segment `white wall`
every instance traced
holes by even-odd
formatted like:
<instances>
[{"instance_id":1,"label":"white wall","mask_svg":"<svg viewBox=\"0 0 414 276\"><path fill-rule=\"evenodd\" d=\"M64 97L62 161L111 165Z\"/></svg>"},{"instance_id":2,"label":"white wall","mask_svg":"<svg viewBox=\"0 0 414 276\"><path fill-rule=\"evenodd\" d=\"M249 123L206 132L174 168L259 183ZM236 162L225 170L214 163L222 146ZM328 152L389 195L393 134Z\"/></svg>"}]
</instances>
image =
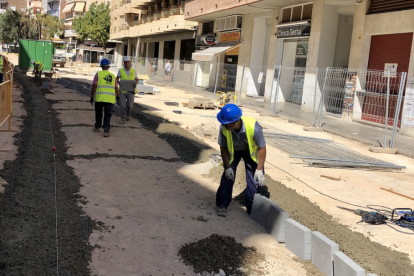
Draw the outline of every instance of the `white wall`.
<instances>
[{"instance_id":1,"label":"white wall","mask_svg":"<svg viewBox=\"0 0 414 276\"><path fill-rule=\"evenodd\" d=\"M319 45L318 63L318 67L324 68L333 66L335 53L336 40L338 28L339 15L337 12L337 7L333 5L326 5L325 3L323 10L323 21L320 38Z\"/></svg>"},{"instance_id":2,"label":"white wall","mask_svg":"<svg viewBox=\"0 0 414 276\"><path fill-rule=\"evenodd\" d=\"M345 21L346 15L340 15L339 18L338 28L336 42L336 46L333 67L348 67L351 45L353 27L353 23L348 23Z\"/></svg>"}]
</instances>

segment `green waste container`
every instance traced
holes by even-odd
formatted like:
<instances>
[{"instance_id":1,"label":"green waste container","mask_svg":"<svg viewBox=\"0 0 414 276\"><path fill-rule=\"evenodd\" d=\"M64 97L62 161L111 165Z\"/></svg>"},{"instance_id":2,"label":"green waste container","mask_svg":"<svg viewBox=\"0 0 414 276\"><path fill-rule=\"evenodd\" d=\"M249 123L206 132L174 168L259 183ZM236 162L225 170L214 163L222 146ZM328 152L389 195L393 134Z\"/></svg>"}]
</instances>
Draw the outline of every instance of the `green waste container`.
<instances>
[{"instance_id":1,"label":"green waste container","mask_svg":"<svg viewBox=\"0 0 414 276\"><path fill-rule=\"evenodd\" d=\"M23 69L31 68L35 67L31 64L31 60L44 62L44 67L43 71L50 71L52 68L53 51L54 53L53 45L52 41L40 40L25 40L20 40L19 63L19 67Z\"/></svg>"}]
</instances>

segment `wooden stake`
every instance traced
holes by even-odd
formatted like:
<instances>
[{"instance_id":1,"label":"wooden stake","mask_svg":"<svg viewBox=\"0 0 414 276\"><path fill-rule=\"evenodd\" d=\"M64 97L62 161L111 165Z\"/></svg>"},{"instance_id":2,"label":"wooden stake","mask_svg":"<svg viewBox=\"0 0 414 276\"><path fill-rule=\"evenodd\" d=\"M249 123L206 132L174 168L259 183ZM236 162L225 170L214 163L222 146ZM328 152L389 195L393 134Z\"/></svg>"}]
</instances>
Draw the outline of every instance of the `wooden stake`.
<instances>
[{"instance_id":1,"label":"wooden stake","mask_svg":"<svg viewBox=\"0 0 414 276\"><path fill-rule=\"evenodd\" d=\"M341 177L339 178L329 176L325 175L321 175L321 177L331 179L329 180L340 181L341 179Z\"/></svg>"},{"instance_id":2,"label":"wooden stake","mask_svg":"<svg viewBox=\"0 0 414 276\"><path fill-rule=\"evenodd\" d=\"M393 191L388 189L383 188L381 187L380 189L384 190L391 193L404 197L414 201L414 198L410 197L407 196Z\"/></svg>"}]
</instances>

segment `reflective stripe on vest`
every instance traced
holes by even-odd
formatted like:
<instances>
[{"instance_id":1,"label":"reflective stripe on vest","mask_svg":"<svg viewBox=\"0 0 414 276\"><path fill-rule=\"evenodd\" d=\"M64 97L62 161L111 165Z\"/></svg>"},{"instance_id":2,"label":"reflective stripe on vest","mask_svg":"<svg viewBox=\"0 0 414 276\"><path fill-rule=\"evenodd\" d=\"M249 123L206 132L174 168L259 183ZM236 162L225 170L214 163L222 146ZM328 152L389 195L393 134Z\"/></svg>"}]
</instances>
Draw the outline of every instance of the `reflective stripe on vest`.
<instances>
[{"instance_id":1,"label":"reflective stripe on vest","mask_svg":"<svg viewBox=\"0 0 414 276\"><path fill-rule=\"evenodd\" d=\"M254 133L256 121L255 119L246 117L242 117L241 119L243 122L245 126L246 135L248 142L250 155L253 161L257 162L258 164L258 148L254 140ZM230 154L230 164L233 162L234 158L234 149L232 133L223 126L222 128L222 132L225 137L226 137L227 143L227 148Z\"/></svg>"},{"instance_id":2,"label":"reflective stripe on vest","mask_svg":"<svg viewBox=\"0 0 414 276\"><path fill-rule=\"evenodd\" d=\"M135 69L130 69L129 77L127 76L126 71L125 69L121 68L120 71L120 79L123 80L135 80ZM127 91L120 91L123 93L127 93ZM135 94L136 92L136 87L134 92Z\"/></svg>"},{"instance_id":3,"label":"reflective stripe on vest","mask_svg":"<svg viewBox=\"0 0 414 276\"><path fill-rule=\"evenodd\" d=\"M98 80L97 87L95 95L95 101L98 102L103 102L110 103L114 104L116 100L115 85L115 75L106 70L102 71L98 71Z\"/></svg>"},{"instance_id":4,"label":"reflective stripe on vest","mask_svg":"<svg viewBox=\"0 0 414 276\"><path fill-rule=\"evenodd\" d=\"M4 57L3 56L0 56L0 73L3 73Z\"/></svg>"}]
</instances>

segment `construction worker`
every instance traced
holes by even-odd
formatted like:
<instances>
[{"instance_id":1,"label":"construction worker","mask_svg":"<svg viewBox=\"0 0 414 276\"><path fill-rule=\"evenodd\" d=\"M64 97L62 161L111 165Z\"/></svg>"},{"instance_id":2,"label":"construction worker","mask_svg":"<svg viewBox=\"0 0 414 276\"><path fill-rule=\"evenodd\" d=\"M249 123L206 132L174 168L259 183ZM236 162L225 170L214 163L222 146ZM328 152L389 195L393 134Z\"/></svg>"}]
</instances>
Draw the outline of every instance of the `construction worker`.
<instances>
[{"instance_id":1,"label":"construction worker","mask_svg":"<svg viewBox=\"0 0 414 276\"><path fill-rule=\"evenodd\" d=\"M110 137L110 123L113 110L113 106L116 101L119 101L119 94L118 85L116 81L115 75L109 72L110 64L109 59L103 59L101 62L102 71L98 71L94 78L93 83L90 102L92 106L95 101L95 121L96 119L94 130L96 132L100 132L101 125L104 130L104 137ZM102 122L102 114L104 110L103 125Z\"/></svg>"},{"instance_id":2,"label":"construction worker","mask_svg":"<svg viewBox=\"0 0 414 276\"><path fill-rule=\"evenodd\" d=\"M125 120L129 122L134 102L134 97L137 92L136 87L139 82L139 80L135 70L131 68L131 62L130 57L126 56L123 58L124 68L119 69L117 76L117 83L119 83L119 80L135 80L134 91L121 91L120 96L121 120L120 124L125 124Z\"/></svg>"},{"instance_id":3,"label":"construction worker","mask_svg":"<svg viewBox=\"0 0 414 276\"><path fill-rule=\"evenodd\" d=\"M3 74L5 57L2 55L0 55L0 83L4 82L3 81Z\"/></svg>"},{"instance_id":4,"label":"construction worker","mask_svg":"<svg viewBox=\"0 0 414 276\"><path fill-rule=\"evenodd\" d=\"M262 128L254 118L242 117L242 111L236 104L226 104L217 115L217 120L221 123L219 136L218 137L224 169L219 188L216 195L217 215L225 217L227 213L227 208L231 202L232 198L232 192L236 174L237 166L242 158L245 164L247 186L245 196L245 204L249 215L250 213L254 196L265 183L264 172L264 165L266 157L266 143L264 137Z\"/></svg>"},{"instance_id":5,"label":"construction worker","mask_svg":"<svg viewBox=\"0 0 414 276\"><path fill-rule=\"evenodd\" d=\"M44 65L41 61L37 61L31 60L31 65L32 63L34 65L34 69L35 77L39 76L40 77L41 77L44 66Z\"/></svg>"}]
</instances>

